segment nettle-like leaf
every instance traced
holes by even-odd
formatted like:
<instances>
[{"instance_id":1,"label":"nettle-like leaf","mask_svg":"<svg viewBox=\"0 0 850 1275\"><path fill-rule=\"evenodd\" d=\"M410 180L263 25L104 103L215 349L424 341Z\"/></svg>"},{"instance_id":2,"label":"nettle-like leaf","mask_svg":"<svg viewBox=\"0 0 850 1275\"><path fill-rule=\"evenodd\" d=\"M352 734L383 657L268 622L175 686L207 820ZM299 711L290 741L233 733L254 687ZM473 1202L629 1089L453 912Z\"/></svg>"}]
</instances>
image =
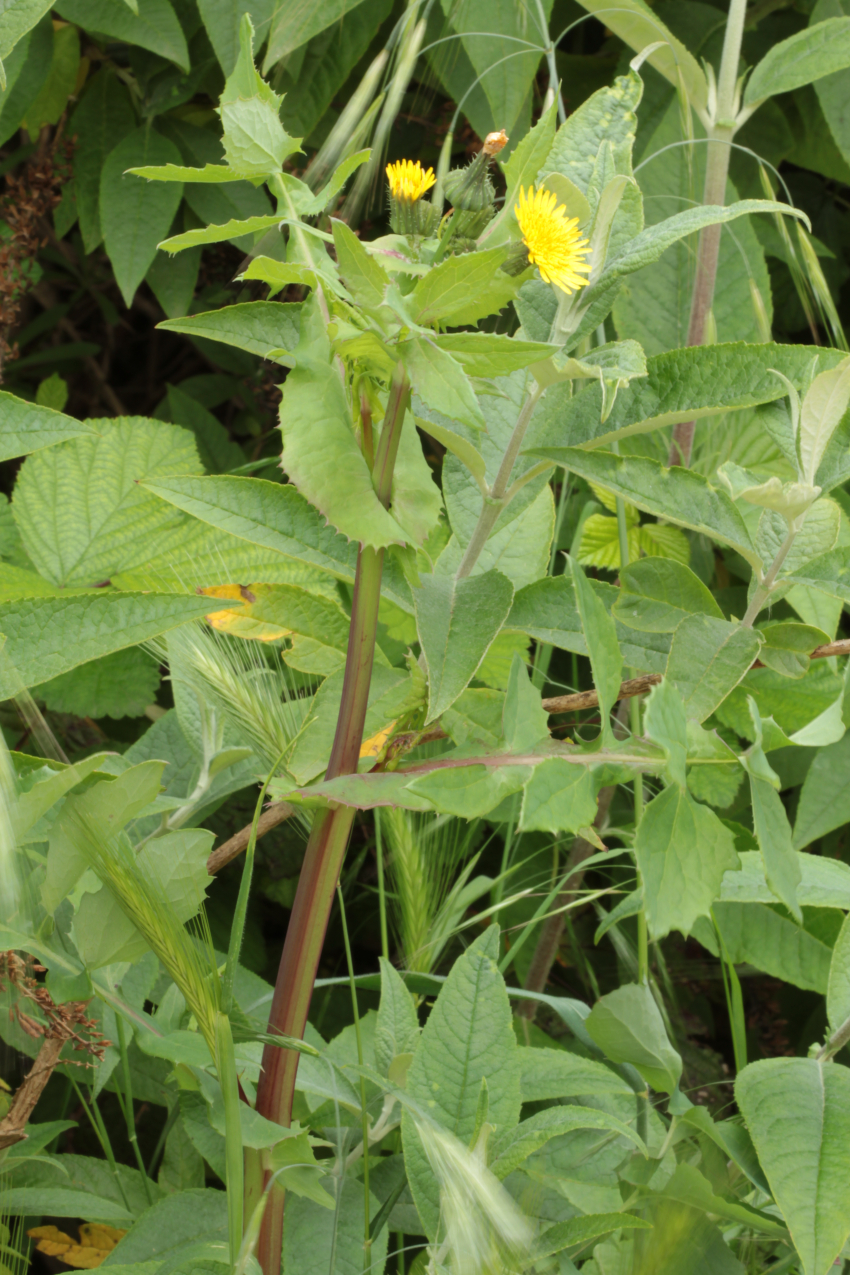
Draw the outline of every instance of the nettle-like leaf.
<instances>
[{"instance_id":1,"label":"nettle-like leaf","mask_svg":"<svg viewBox=\"0 0 850 1275\"><path fill-rule=\"evenodd\" d=\"M240 24L240 51L233 71L226 81L218 109L222 122L225 156L230 167L244 177L265 177L280 171L284 159L300 148L300 139L291 139L283 127L279 114L281 98L265 82L255 68L253 58L253 28L250 17L246 12Z\"/></svg>"}]
</instances>

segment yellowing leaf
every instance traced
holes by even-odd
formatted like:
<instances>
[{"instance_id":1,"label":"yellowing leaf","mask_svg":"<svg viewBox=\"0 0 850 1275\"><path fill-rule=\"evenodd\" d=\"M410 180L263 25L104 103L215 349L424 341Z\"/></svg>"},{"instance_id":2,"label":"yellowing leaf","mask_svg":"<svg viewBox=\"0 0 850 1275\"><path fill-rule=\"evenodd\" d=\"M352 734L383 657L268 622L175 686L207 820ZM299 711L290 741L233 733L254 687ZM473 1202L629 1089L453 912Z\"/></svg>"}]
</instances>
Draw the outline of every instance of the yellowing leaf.
<instances>
[{"instance_id":1,"label":"yellowing leaf","mask_svg":"<svg viewBox=\"0 0 850 1275\"><path fill-rule=\"evenodd\" d=\"M107 1225L94 1223L84 1223L79 1226L80 1240L76 1241L53 1225L38 1227L28 1230L27 1235L38 1241L35 1248L46 1255L57 1257L67 1265L77 1269L91 1269L99 1266L127 1232Z\"/></svg>"},{"instance_id":2,"label":"yellowing leaf","mask_svg":"<svg viewBox=\"0 0 850 1275\"><path fill-rule=\"evenodd\" d=\"M252 608L272 586L257 584L246 586L231 584L204 588L200 592L205 595L217 598L230 599L241 602L242 607L214 612L206 617L211 626L219 631L250 640L273 641L290 635L290 630L279 625L252 618Z\"/></svg>"},{"instance_id":3,"label":"yellowing leaf","mask_svg":"<svg viewBox=\"0 0 850 1275\"><path fill-rule=\"evenodd\" d=\"M651 523L640 526L640 545L644 555L673 559L687 565L690 560L690 542L682 530L669 524Z\"/></svg>"},{"instance_id":4,"label":"yellowing leaf","mask_svg":"<svg viewBox=\"0 0 850 1275\"><path fill-rule=\"evenodd\" d=\"M580 564L615 570L621 567L618 524L616 518L600 514L593 514L585 521L578 553L578 560ZM630 562L636 560L640 555L640 536L641 528L633 524L627 528L628 549Z\"/></svg>"},{"instance_id":5,"label":"yellowing leaf","mask_svg":"<svg viewBox=\"0 0 850 1275\"><path fill-rule=\"evenodd\" d=\"M383 728L370 738L362 743L359 755L360 759L377 758L380 754L396 724L396 719Z\"/></svg>"}]
</instances>

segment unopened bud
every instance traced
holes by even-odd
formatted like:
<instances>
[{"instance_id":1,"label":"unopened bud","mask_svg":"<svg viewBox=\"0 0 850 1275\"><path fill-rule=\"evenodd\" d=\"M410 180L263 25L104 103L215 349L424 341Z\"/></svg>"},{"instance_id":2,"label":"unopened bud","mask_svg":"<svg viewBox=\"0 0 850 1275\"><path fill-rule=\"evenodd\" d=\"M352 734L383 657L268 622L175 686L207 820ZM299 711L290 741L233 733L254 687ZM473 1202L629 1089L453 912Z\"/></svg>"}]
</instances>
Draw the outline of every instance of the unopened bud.
<instances>
[{"instance_id":1,"label":"unopened bud","mask_svg":"<svg viewBox=\"0 0 850 1275\"><path fill-rule=\"evenodd\" d=\"M492 132L487 135L484 141L483 148L483 152L489 157L493 157L500 153L509 140L505 130L502 129L497 132Z\"/></svg>"}]
</instances>

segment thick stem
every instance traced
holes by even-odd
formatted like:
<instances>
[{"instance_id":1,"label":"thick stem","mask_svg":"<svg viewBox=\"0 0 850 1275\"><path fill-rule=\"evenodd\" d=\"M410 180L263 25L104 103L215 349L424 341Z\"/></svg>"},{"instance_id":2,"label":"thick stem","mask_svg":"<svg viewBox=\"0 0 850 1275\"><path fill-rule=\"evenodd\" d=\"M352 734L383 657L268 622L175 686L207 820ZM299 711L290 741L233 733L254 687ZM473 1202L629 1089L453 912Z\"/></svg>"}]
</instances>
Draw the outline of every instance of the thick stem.
<instances>
[{"instance_id":1,"label":"thick stem","mask_svg":"<svg viewBox=\"0 0 850 1275\"><path fill-rule=\"evenodd\" d=\"M725 200L731 145L736 129L735 119L738 70L746 12L746 0L730 0L717 88L717 102L714 121L710 130L703 199L704 205L724 205ZM713 303L722 226L715 224L704 229L700 235L687 341L688 346L701 345L705 337L707 320ZM678 423L674 429L668 463L689 466L695 426L694 420Z\"/></svg>"},{"instance_id":2,"label":"thick stem","mask_svg":"<svg viewBox=\"0 0 850 1275\"><path fill-rule=\"evenodd\" d=\"M353 819L353 809L338 807L316 812L285 940L269 1018L268 1034L303 1035L327 925ZM336 732L326 773L328 779L356 771L364 728L375 645L384 551L361 546L358 556L342 696ZM289 1127L299 1054L266 1044L255 1108L265 1117ZM400 366L393 379L373 473L376 494L385 506L389 506L393 469L410 388ZM278 1275L281 1267L284 1193L277 1185L271 1191L258 1242L257 1256L265 1275Z\"/></svg>"},{"instance_id":3,"label":"thick stem","mask_svg":"<svg viewBox=\"0 0 850 1275\"><path fill-rule=\"evenodd\" d=\"M486 499L456 575L458 579L466 578L473 569L503 509L508 502L507 490L512 471L524 439L534 409L542 393L542 389L536 383L523 404L488 498Z\"/></svg>"},{"instance_id":4,"label":"thick stem","mask_svg":"<svg viewBox=\"0 0 850 1275\"><path fill-rule=\"evenodd\" d=\"M788 535L779 549L763 582L756 587L751 601L742 621L742 627L752 627L755 620L769 598L781 567L784 562L797 534L796 530L789 529Z\"/></svg>"}]
</instances>

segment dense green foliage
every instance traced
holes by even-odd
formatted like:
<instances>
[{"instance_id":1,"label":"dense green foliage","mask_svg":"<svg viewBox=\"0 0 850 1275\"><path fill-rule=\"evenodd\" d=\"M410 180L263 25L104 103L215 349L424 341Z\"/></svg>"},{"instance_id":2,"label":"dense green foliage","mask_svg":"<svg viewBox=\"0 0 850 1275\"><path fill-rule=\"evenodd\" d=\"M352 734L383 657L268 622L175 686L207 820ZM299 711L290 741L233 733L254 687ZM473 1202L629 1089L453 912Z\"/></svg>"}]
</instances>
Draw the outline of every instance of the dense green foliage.
<instances>
[{"instance_id":1,"label":"dense green foliage","mask_svg":"<svg viewBox=\"0 0 850 1275\"><path fill-rule=\"evenodd\" d=\"M676 3L474 0L430 4L184 0L11 0L0 13L0 171L4 178L0 305L0 726L0 1275L44 1259L141 1275L188 1273L480 1275L579 1270L585 1275L826 1275L850 1258L850 770L850 639L850 372L842 288L850 271L850 1Z\"/></svg>"}]
</instances>

